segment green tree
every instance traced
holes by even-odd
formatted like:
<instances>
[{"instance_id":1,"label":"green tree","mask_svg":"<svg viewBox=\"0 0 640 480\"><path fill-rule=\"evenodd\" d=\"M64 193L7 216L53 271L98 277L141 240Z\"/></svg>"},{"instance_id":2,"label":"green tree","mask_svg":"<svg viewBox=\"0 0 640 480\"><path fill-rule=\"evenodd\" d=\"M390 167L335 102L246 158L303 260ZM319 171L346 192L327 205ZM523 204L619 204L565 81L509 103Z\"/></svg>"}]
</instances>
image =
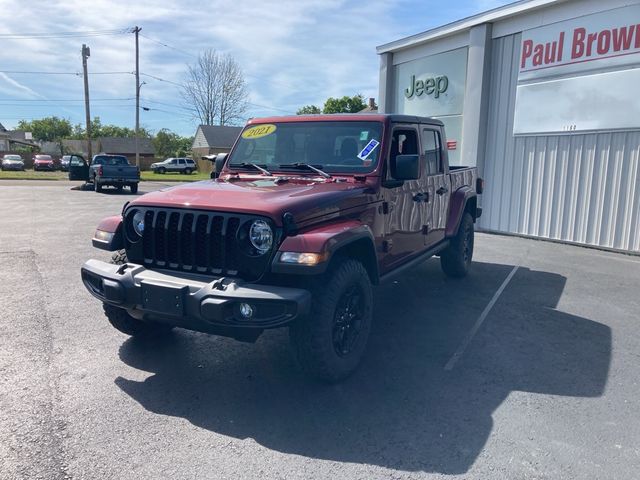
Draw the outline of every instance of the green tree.
<instances>
[{"instance_id":1,"label":"green tree","mask_svg":"<svg viewBox=\"0 0 640 480\"><path fill-rule=\"evenodd\" d=\"M72 134L72 125L68 119L62 119L55 116L29 121L21 120L18 124L18 129L21 130L31 132L35 140L54 142L59 141L64 138L69 138Z\"/></svg>"},{"instance_id":2,"label":"green tree","mask_svg":"<svg viewBox=\"0 0 640 480\"><path fill-rule=\"evenodd\" d=\"M344 96L340 98L335 98L331 97L326 100L324 104L323 111L324 114L339 113L356 113L367 107L363 95L357 94L352 97Z\"/></svg>"},{"instance_id":3,"label":"green tree","mask_svg":"<svg viewBox=\"0 0 640 480\"><path fill-rule=\"evenodd\" d=\"M189 155L193 142L193 137L183 137L165 128L158 131L153 140L154 145L157 157L185 156Z\"/></svg>"},{"instance_id":4,"label":"green tree","mask_svg":"<svg viewBox=\"0 0 640 480\"><path fill-rule=\"evenodd\" d=\"M100 117L96 116L91 122L91 138L94 139L102 137L135 137L135 130L127 127L122 127L111 124L102 124ZM76 139L86 139L86 129L80 124L76 124L73 128L72 137ZM148 130L142 127L138 130L141 138L151 138L152 136Z\"/></svg>"},{"instance_id":5,"label":"green tree","mask_svg":"<svg viewBox=\"0 0 640 480\"><path fill-rule=\"evenodd\" d=\"M318 107L314 105L306 105L298 110L296 113L299 115L314 114L318 114L322 113L321 109Z\"/></svg>"}]
</instances>

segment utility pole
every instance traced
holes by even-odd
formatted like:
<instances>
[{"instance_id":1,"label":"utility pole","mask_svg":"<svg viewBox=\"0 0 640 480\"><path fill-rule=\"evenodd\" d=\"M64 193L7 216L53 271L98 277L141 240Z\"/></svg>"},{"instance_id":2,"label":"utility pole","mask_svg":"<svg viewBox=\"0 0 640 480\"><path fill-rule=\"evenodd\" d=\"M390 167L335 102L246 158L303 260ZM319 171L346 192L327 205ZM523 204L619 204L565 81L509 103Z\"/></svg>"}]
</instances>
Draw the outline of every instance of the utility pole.
<instances>
[{"instance_id":1,"label":"utility pole","mask_svg":"<svg viewBox=\"0 0 640 480\"><path fill-rule=\"evenodd\" d=\"M87 160L90 164L92 157L91 132L90 110L89 95L88 79L87 64L87 59L90 55L90 48L83 44L82 49L83 74L84 80L85 109L86 115L86 126L87 146L88 158Z\"/></svg>"},{"instance_id":2,"label":"utility pole","mask_svg":"<svg viewBox=\"0 0 640 480\"><path fill-rule=\"evenodd\" d=\"M135 54L136 68L135 72L136 82L136 111L135 134L135 143L136 165L139 169L140 165L139 142L139 121L140 99L140 92L139 69L139 33L141 29L140 27L136 26L133 31L135 34Z\"/></svg>"}]
</instances>

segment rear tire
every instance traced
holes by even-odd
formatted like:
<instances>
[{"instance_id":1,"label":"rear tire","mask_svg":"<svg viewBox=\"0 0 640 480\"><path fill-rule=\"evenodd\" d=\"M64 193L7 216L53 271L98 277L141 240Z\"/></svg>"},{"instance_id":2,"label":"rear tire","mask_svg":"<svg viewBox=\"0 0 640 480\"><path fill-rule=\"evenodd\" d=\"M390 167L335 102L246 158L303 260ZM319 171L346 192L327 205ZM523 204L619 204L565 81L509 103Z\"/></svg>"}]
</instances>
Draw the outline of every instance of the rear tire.
<instances>
[{"instance_id":1,"label":"rear tire","mask_svg":"<svg viewBox=\"0 0 640 480\"><path fill-rule=\"evenodd\" d=\"M119 331L130 336L144 338L166 335L170 333L173 327L167 325L139 320L133 317L124 309L109 304L103 303L104 312L111 325ZM128 262L125 250L121 250L113 254L110 264L121 265Z\"/></svg>"},{"instance_id":2,"label":"rear tire","mask_svg":"<svg viewBox=\"0 0 640 480\"><path fill-rule=\"evenodd\" d=\"M464 212L462 219L461 219L457 234L452 238L448 247L440 254L441 267L446 275L455 278L459 278L463 277L467 274L472 260L474 244L474 225L472 216L468 212Z\"/></svg>"},{"instance_id":3,"label":"rear tire","mask_svg":"<svg viewBox=\"0 0 640 480\"><path fill-rule=\"evenodd\" d=\"M133 194L137 194L138 190L138 184L132 184L130 187L132 195Z\"/></svg>"},{"instance_id":4,"label":"rear tire","mask_svg":"<svg viewBox=\"0 0 640 480\"><path fill-rule=\"evenodd\" d=\"M290 327L290 338L294 357L302 370L313 378L330 383L334 383L345 379L356 370L365 352L372 323L373 297L371 284L367 271L360 262L350 259L337 262L325 277L315 280L311 287L312 299L311 314L299 319Z\"/></svg>"},{"instance_id":5,"label":"rear tire","mask_svg":"<svg viewBox=\"0 0 640 480\"><path fill-rule=\"evenodd\" d=\"M186 175L190 175L192 172L193 171L189 168L186 168L184 171L184 172Z\"/></svg>"},{"instance_id":6,"label":"rear tire","mask_svg":"<svg viewBox=\"0 0 640 480\"><path fill-rule=\"evenodd\" d=\"M102 192L102 187L98 182L96 178L94 178L94 188L95 192L99 193Z\"/></svg>"}]
</instances>

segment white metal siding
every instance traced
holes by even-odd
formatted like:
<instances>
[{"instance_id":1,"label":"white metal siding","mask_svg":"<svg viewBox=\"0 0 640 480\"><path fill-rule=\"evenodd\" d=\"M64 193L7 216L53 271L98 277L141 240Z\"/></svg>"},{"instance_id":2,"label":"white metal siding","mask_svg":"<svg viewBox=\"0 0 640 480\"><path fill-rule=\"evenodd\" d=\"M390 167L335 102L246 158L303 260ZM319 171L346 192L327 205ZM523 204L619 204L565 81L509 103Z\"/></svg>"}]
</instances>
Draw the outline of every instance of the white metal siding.
<instances>
[{"instance_id":1,"label":"white metal siding","mask_svg":"<svg viewBox=\"0 0 640 480\"><path fill-rule=\"evenodd\" d=\"M521 35L517 34L493 40L487 142L483 173L487 186L482 201L484 211L479 225L483 229L537 236L632 251L640 251L640 174L638 166L640 154L640 131L614 132L544 136L513 136L513 122Z\"/></svg>"},{"instance_id":2,"label":"white metal siding","mask_svg":"<svg viewBox=\"0 0 640 480\"><path fill-rule=\"evenodd\" d=\"M208 148L209 146L207 141L203 133L201 128L199 127L196 133L193 144L192 148Z\"/></svg>"}]
</instances>

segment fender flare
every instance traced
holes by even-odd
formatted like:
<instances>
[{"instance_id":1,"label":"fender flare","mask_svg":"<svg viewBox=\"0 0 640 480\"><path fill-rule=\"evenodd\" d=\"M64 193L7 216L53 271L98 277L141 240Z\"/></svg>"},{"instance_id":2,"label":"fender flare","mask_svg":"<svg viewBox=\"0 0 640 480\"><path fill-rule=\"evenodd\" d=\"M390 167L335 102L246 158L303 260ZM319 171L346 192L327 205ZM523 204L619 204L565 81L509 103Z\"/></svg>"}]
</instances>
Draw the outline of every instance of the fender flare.
<instances>
[{"instance_id":1,"label":"fender flare","mask_svg":"<svg viewBox=\"0 0 640 480\"><path fill-rule=\"evenodd\" d=\"M478 217L477 212L477 192L468 186L464 186L454 192L450 200L449 216L448 216L446 228L446 237L454 237L457 233L462 216L470 202L474 202L470 212L475 222Z\"/></svg>"},{"instance_id":2,"label":"fender flare","mask_svg":"<svg viewBox=\"0 0 640 480\"><path fill-rule=\"evenodd\" d=\"M372 283L377 284L379 280L379 275L374 236L369 226L357 220L345 220L334 223L313 227L294 236L289 236L284 239L274 257L272 264L272 272L277 273L307 275L321 274L325 272L332 259L340 252L347 251L362 261L369 274ZM282 252L311 253L317 253L323 255L323 261L314 266L281 263L279 259Z\"/></svg>"},{"instance_id":3,"label":"fender flare","mask_svg":"<svg viewBox=\"0 0 640 480\"><path fill-rule=\"evenodd\" d=\"M92 244L96 248L109 251L117 251L124 248L124 243L122 221L122 216L120 215L113 216L104 218L99 224L92 240Z\"/></svg>"}]
</instances>

